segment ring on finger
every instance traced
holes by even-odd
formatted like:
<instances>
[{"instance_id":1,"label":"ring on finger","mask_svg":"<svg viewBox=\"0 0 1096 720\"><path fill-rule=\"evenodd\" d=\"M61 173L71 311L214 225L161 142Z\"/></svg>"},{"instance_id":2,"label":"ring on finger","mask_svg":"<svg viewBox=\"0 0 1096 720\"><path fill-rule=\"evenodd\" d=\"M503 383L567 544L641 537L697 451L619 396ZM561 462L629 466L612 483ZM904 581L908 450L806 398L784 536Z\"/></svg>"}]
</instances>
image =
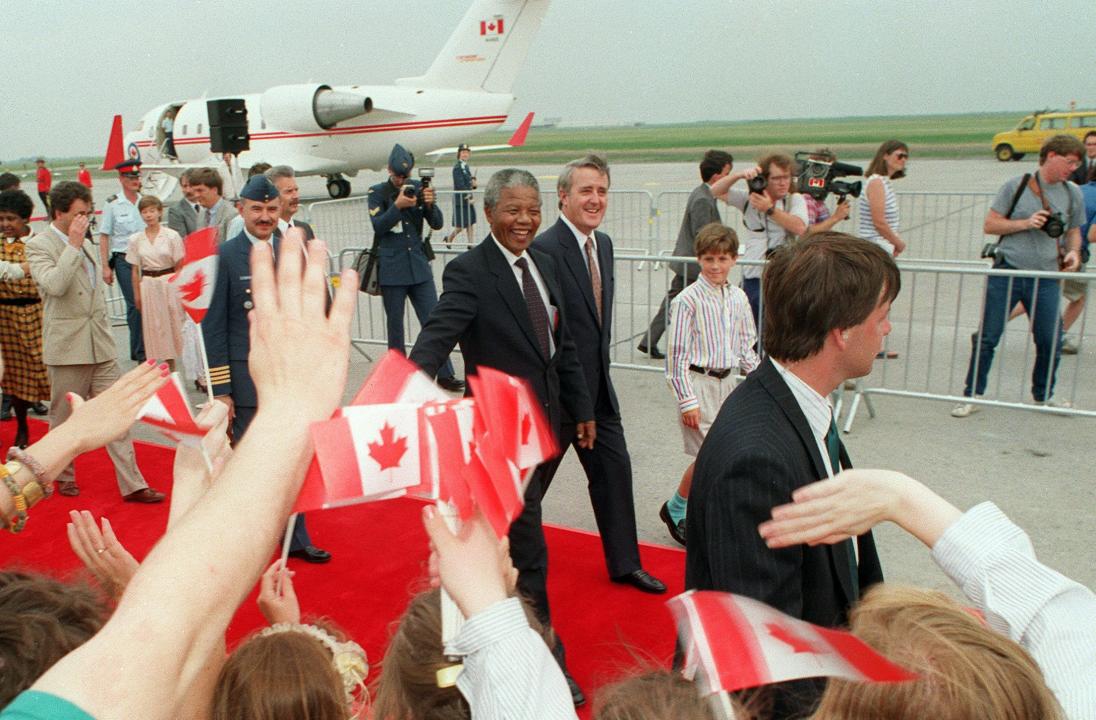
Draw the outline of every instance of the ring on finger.
<instances>
[{"instance_id":1,"label":"ring on finger","mask_svg":"<svg viewBox=\"0 0 1096 720\"><path fill-rule=\"evenodd\" d=\"M105 547L101 547L96 549L96 553L100 555L104 553L106 549Z\"/></svg>"}]
</instances>

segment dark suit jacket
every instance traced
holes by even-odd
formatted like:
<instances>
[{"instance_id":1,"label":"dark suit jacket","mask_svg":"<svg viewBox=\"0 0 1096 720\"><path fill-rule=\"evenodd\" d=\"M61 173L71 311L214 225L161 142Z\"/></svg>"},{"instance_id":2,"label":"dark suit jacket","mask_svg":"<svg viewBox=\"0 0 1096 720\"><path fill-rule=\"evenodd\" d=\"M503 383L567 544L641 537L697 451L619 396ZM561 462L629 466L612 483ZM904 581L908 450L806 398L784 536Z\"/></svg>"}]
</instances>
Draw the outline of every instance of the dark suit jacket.
<instances>
[{"instance_id":1,"label":"dark suit jacket","mask_svg":"<svg viewBox=\"0 0 1096 720\"><path fill-rule=\"evenodd\" d=\"M828 476L810 427L793 394L771 361L767 359L727 399L708 433L697 458L688 508L686 574L686 588L728 591L753 597L793 616L827 627L844 626L854 597L846 544L793 547L770 551L758 533L757 526L771 517L772 507L791 502L793 490ZM871 532L859 538L859 583L861 590L883 579ZM842 445L842 467L852 467Z\"/></svg>"},{"instance_id":2,"label":"dark suit jacket","mask_svg":"<svg viewBox=\"0 0 1096 720\"><path fill-rule=\"evenodd\" d=\"M574 234L561 217L550 229L536 237L533 247L551 256L558 267L568 332L574 340L591 399L597 407L602 392L601 406L594 409L601 414L608 408L612 417L619 417L619 405L610 377L610 346L614 284L614 262L612 241L605 233L596 232L597 260L601 276L603 317L599 325L585 254L579 247ZM565 413L564 422L575 422Z\"/></svg>"},{"instance_id":3,"label":"dark suit jacket","mask_svg":"<svg viewBox=\"0 0 1096 720\"><path fill-rule=\"evenodd\" d=\"M250 258L251 244L246 234L242 232L218 247L218 267L213 294L206 315L201 324L210 370L213 395L230 395L236 405L244 407L257 407L257 394L247 366L250 347L248 313L252 307ZM278 252L280 236L274 235L275 257Z\"/></svg>"},{"instance_id":4,"label":"dark suit jacket","mask_svg":"<svg viewBox=\"0 0 1096 720\"><path fill-rule=\"evenodd\" d=\"M1078 185L1082 185L1087 184L1089 173L1089 160L1086 154L1078 168L1072 173L1068 179Z\"/></svg>"},{"instance_id":5,"label":"dark suit jacket","mask_svg":"<svg viewBox=\"0 0 1096 720\"><path fill-rule=\"evenodd\" d=\"M571 417L584 421L594 419L593 407L568 325L558 271L551 257L533 248L525 251L544 279L552 303L561 313L555 334L556 351L551 358L544 358L532 326L523 293L511 268L491 237L449 263L443 273L443 293L420 332L409 357L431 377L435 376L455 345L459 343L463 355L466 375L475 375L478 367L484 365L527 380L540 400L551 423L558 433L563 407Z\"/></svg>"}]
</instances>

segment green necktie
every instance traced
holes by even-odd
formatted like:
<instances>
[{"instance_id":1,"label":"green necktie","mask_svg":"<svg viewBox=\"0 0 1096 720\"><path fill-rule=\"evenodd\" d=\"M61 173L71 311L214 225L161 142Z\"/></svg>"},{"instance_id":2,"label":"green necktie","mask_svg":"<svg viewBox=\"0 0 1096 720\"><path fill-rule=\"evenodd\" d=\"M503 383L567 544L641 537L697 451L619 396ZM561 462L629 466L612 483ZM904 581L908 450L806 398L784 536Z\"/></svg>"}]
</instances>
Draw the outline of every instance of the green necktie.
<instances>
[{"instance_id":1,"label":"green necktie","mask_svg":"<svg viewBox=\"0 0 1096 720\"><path fill-rule=\"evenodd\" d=\"M825 438L831 469L834 475L841 471L840 458L840 441L837 426L831 413L831 423ZM859 594L858 570L853 538L845 540L852 583L853 595L853 600L858 600Z\"/></svg>"}]
</instances>

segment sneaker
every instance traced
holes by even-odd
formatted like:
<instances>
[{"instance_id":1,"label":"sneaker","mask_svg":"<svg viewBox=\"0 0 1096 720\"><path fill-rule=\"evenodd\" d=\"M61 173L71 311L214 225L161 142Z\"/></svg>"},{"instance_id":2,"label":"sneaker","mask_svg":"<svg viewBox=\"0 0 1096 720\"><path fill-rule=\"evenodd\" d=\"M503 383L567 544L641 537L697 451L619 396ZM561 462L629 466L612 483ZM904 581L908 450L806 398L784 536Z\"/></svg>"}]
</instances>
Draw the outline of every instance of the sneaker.
<instances>
[{"instance_id":1,"label":"sneaker","mask_svg":"<svg viewBox=\"0 0 1096 720\"><path fill-rule=\"evenodd\" d=\"M1067 355L1076 355L1078 352L1078 344L1072 336L1067 336L1062 340L1061 353Z\"/></svg>"},{"instance_id":2,"label":"sneaker","mask_svg":"<svg viewBox=\"0 0 1096 720\"><path fill-rule=\"evenodd\" d=\"M1074 406L1072 402L1068 400L1057 400L1052 398L1044 401L1036 401L1036 405L1047 407L1065 409L1072 409Z\"/></svg>"},{"instance_id":3,"label":"sneaker","mask_svg":"<svg viewBox=\"0 0 1096 720\"><path fill-rule=\"evenodd\" d=\"M970 403L958 403L950 413L953 418L964 418L980 411L980 407Z\"/></svg>"}]
</instances>

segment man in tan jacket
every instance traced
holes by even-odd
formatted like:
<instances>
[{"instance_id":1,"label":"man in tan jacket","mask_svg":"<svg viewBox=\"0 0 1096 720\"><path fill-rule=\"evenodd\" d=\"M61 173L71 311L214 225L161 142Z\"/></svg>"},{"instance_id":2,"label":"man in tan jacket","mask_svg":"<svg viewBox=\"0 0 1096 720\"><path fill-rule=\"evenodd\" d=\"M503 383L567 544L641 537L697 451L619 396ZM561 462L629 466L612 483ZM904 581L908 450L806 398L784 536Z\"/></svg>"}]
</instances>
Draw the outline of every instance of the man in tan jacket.
<instances>
[{"instance_id":1,"label":"man in tan jacket","mask_svg":"<svg viewBox=\"0 0 1096 720\"><path fill-rule=\"evenodd\" d=\"M68 181L56 184L50 192L52 221L47 229L31 238L26 245L26 258L43 298L43 361L47 368L51 385L50 428L65 422L72 410L66 395L74 393L86 398L93 397L110 387L118 378L117 351L107 318L104 285L85 242L91 199L91 192L80 183ZM165 495L149 488L137 467L131 439L128 434L106 445L114 465L120 490L126 502L160 503ZM58 477L58 493L70 496L78 495L73 466L69 465Z\"/></svg>"}]
</instances>

